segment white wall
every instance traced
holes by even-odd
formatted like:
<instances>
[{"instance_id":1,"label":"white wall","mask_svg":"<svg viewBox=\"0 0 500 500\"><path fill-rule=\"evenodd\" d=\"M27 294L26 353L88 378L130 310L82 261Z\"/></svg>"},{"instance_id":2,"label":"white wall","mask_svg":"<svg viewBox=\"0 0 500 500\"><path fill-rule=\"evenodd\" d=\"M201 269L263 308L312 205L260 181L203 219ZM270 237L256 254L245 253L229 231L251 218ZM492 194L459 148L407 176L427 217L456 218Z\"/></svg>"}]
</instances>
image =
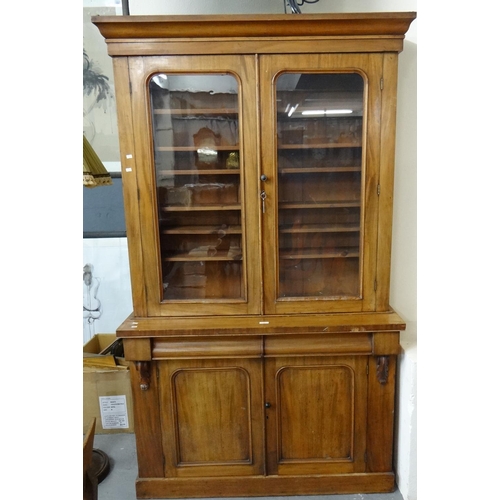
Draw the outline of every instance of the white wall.
<instances>
[{"instance_id":1,"label":"white wall","mask_svg":"<svg viewBox=\"0 0 500 500\"><path fill-rule=\"evenodd\" d=\"M84 265L88 263L93 265L93 278L99 286L97 293L99 308L98 319L93 321L84 314L83 323L83 342L88 341L94 335L100 333L114 333L118 326L132 313L132 300L127 242L126 238L97 238L93 239L85 238L83 242L83 261ZM88 292L87 287L83 284L84 303Z\"/></svg>"},{"instance_id":2,"label":"white wall","mask_svg":"<svg viewBox=\"0 0 500 500\"><path fill-rule=\"evenodd\" d=\"M401 334L402 353L400 357L397 418L396 468L398 485L405 500L416 500L416 379L417 357L416 339L417 321L417 261L416 257L417 239L417 209L416 205L417 187L416 109L417 35L417 20L414 20L407 34L404 49L399 58L398 108L397 119L395 192L394 199L394 224L392 257L391 304L408 324L408 331ZM192 0L188 2L157 0L129 0L130 15L161 14L180 15L199 14L284 13L284 0ZM417 11L417 0L320 0L315 4L305 4L301 7L302 13L402 11Z\"/></svg>"},{"instance_id":3,"label":"white wall","mask_svg":"<svg viewBox=\"0 0 500 500\"><path fill-rule=\"evenodd\" d=\"M129 0L129 9L130 15L157 15L161 14L174 15L217 14L237 14L244 13L248 14L257 13L284 13L284 7L283 0L191 0L187 1L167 0Z\"/></svg>"}]
</instances>

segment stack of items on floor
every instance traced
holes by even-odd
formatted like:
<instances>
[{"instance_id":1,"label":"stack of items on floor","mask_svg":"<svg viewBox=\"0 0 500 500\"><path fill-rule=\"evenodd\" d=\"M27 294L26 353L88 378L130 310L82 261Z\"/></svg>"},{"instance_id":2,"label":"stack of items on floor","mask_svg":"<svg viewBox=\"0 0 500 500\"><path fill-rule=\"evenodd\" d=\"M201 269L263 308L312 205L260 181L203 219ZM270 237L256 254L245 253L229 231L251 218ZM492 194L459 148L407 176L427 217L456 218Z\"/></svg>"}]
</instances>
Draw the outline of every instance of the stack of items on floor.
<instances>
[{"instance_id":1,"label":"stack of items on floor","mask_svg":"<svg viewBox=\"0 0 500 500\"><path fill-rule=\"evenodd\" d=\"M114 334L97 334L83 346L83 425L84 433L92 419L96 417L96 434L128 432L133 434L134 428L132 398L130 383L129 363L124 359L122 339L117 339Z\"/></svg>"}]
</instances>

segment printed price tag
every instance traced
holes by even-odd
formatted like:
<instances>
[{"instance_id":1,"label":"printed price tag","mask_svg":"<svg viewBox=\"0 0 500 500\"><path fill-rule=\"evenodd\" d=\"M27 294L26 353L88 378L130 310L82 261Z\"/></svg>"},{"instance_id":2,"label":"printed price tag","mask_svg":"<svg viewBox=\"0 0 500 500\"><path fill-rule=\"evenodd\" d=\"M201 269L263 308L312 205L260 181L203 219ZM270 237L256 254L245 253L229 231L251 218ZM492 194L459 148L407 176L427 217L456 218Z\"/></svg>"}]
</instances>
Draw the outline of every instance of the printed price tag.
<instances>
[{"instance_id":1,"label":"printed price tag","mask_svg":"<svg viewBox=\"0 0 500 500\"><path fill-rule=\"evenodd\" d=\"M116 396L100 396L99 399L102 424L103 429L123 429L129 427L128 419L128 415L125 395L120 395Z\"/></svg>"}]
</instances>

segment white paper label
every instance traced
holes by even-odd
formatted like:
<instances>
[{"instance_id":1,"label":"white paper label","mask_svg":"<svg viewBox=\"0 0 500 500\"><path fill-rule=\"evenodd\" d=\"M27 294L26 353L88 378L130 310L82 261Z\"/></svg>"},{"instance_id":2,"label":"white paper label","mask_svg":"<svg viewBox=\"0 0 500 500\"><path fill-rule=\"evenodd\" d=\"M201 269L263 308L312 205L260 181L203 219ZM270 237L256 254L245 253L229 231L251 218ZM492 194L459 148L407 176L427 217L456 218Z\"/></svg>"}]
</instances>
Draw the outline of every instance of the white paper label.
<instances>
[{"instance_id":1,"label":"white paper label","mask_svg":"<svg viewBox=\"0 0 500 500\"><path fill-rule=\"evenodd\" d=\"M126 395L119 395L117 396L100 396L99 399L102 424L103 429L123 429L129 427L126 400Z\"/></svg>"}]
</instances>

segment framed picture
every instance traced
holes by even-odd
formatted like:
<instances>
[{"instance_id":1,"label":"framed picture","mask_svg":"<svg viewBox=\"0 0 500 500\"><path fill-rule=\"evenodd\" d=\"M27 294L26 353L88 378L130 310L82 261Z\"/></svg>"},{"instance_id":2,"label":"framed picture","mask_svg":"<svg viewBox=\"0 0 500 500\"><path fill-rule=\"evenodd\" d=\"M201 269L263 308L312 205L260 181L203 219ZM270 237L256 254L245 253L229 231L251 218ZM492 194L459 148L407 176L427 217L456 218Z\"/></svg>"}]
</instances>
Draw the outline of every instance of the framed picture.
<instances>
[{"instance_id":1,"label":"framed picture","mask_svg":"<svg viewBox=\"0 0 500 500\"><path fill-rule=\"evenodd\" d=\"M93 2L86 0L83 5L83 132L108 171L118 171L120 163L116 106L112 60L107 51L106 43L96 27L91 21L92 16L99 15L122 15L121 1L112 0Z\"/></svg>"}]
</instances>

